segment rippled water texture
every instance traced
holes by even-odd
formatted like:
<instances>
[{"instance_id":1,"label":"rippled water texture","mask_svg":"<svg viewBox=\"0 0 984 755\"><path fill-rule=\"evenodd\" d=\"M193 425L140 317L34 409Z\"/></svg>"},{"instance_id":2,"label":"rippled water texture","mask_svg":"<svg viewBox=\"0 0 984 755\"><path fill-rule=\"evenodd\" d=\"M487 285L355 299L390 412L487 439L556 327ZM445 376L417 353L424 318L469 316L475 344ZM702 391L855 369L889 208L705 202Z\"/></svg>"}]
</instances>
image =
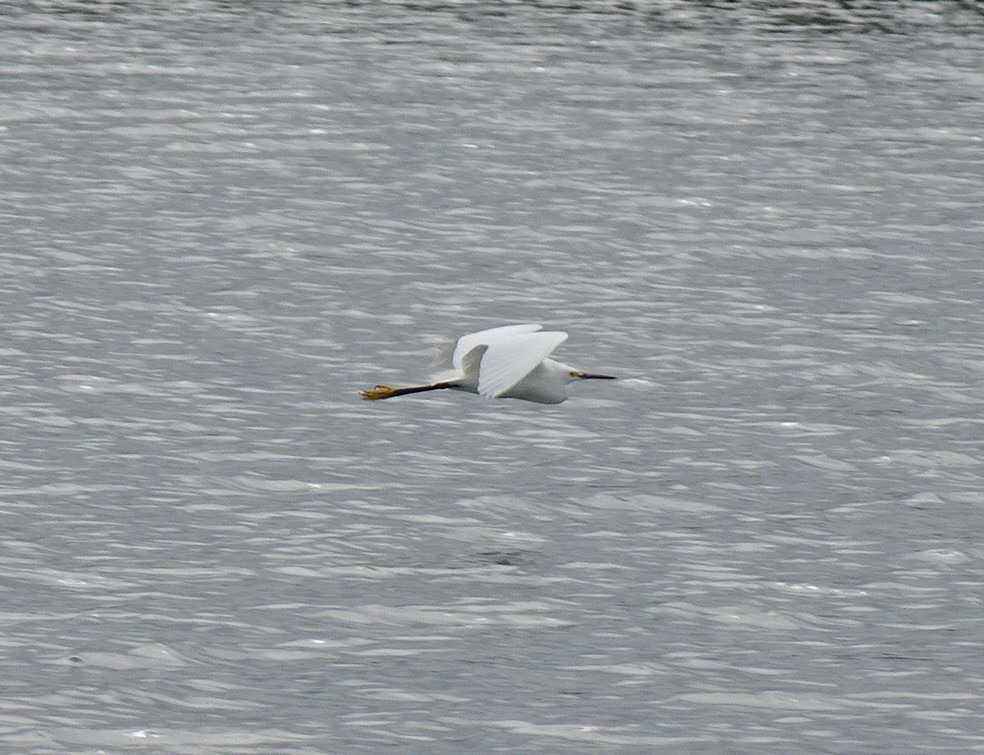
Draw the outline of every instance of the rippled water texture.
<instances>
[{"instance_id":1,"label":"rippled water texture","mask_svg":"<svg viewBox=\"0 0 984 755\"><path fill-rule=\"evenodd\" d=\"M0 739L4 752L305 752L964 752L984 750L984 467L983 463L984 285L984 17L972 2L846 3L231 3L5 2L0 12ZM566 363L626 379L577 385L566 404L546 406L445 393L366 403L359 388L420 381L443 338L507 322L537 322L572 334L557 354Z\"/></svg>"}]
</instances>

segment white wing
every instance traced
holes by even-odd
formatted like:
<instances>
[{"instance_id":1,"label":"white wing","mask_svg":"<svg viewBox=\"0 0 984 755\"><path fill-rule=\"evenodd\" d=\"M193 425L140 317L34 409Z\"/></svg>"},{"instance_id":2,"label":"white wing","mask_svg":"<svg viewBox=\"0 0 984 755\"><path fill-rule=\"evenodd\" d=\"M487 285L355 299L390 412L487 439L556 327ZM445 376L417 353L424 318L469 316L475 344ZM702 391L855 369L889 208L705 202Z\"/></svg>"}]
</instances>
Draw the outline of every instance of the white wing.
<instances>
[{"instance_id":1,"label":"white wing","mask_svg":"<svg viewBox=\"0 0 984 755\"><path fill-rule=\"evenodd\" d=\"M462 367L460 374L459 384L471 391L476 392L479 379L482 359L489 347L484 344L476 346L465 355L462 361Z\"/></svg>"},{"instance_id":2,"label":"white wing","mask_svg":"<svg viewBox=\"0 0 984 755\"><path fill-rule=\"evenodd\" d=\"M525 377L556 349L556 347L568 338L567 333L561 332L526 332L496 340L490 344L481 362L478 389L479 394L488 398L494 398L500 396Z\"/></svg>"},{"instance_id":3,"label":"white wing","mask_svg":"<svg viewBox=\"0 0 984 755\"><path fill-rule=\"evenodd\" d=\"M502 340L511 338L519 334L530 333L541 330L543 326L536 324L519 324L498 327L463 336L458 340L451 355L451 369L461 370L463 356L477 345L485 344L490 346Z\"/></svg>"}]
</instances>

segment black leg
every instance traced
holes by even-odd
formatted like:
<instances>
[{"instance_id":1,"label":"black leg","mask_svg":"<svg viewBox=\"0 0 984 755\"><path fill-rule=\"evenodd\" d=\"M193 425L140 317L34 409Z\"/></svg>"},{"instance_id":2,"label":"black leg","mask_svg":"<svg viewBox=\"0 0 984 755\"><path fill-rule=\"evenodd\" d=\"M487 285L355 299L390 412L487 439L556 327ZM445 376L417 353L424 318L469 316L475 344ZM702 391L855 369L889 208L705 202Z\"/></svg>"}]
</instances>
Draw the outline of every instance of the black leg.
<instances>
[{"instance_id":1,"label":"black leg","mask_svg":"<svg viewBox=\"0 0 984 755\"><path fill-rule=\"evenodd\" d=\"M396 388L384 385L377 385L375 388L362 391L360 396L365 400L380 400L405 395L430 391L452 388L458 385L452 382L444 382L425 386L418 386L402 388Z\"/></svg>"}]
</instances>

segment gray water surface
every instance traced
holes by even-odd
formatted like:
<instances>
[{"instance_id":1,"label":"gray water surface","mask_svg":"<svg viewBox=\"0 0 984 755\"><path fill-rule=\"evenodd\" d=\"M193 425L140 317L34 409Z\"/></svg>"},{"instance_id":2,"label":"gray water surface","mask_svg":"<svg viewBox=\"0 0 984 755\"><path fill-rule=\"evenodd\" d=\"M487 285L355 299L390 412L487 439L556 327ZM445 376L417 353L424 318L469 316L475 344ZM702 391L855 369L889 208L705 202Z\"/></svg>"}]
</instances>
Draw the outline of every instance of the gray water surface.
<instances>
[{"instance_id":1,"label":"gray water surface","mask_svg":"<svg viewBox=\"0 0 984 755\"><path fill-rule=\"evenodd\" d=\"M984 390L984 18L975 3L604 3L184 3L8 2L0 11L0 742L3 752L352 752L967 752L984 750ZM536 322L571 333L557 357L585 370L618 374L621 382L577 384L566 404L545 406L450 393L362 403L360 388L420 381L443 339L506 322Z\"/></svg>"}]
</instances>

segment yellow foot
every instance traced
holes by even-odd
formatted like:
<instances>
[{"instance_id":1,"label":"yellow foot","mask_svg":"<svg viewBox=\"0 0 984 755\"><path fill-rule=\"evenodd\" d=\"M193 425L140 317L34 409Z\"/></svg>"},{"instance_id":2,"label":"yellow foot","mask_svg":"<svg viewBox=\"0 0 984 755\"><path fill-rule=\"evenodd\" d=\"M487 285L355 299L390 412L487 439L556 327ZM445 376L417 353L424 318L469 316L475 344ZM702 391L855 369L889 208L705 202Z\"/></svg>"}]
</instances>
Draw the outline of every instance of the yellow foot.
<instances>
[{"instance_id":1,"label":"yellow foot","mask_svg":"<svg viewBox=\"0 0 984 755\"><path fill-rule=\"evenodd\" d=\"M397 389L391 386L383 385L378 385L371 389L364 390L360 393L363 400L377 400L386 399L393 396Z\"/></svg>"}]
</instances>

